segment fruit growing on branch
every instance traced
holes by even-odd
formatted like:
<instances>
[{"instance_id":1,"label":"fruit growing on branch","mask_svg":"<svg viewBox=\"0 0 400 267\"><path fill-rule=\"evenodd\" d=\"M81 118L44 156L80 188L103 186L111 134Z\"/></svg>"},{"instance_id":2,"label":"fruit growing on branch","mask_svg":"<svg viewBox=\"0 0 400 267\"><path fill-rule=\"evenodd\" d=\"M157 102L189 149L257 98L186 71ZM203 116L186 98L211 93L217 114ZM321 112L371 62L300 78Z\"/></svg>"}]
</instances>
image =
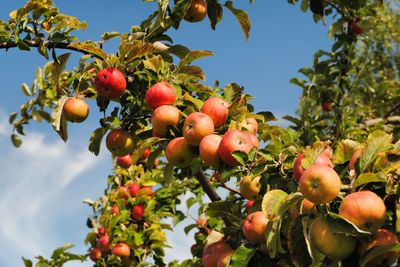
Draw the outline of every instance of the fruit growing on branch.
<instances>
[{"instance_id":1,"label":"fruit growing on branch","mask_svg":"<svg viewBox=\"0 0 400 267\"><path fill-rule=\"evenodd\" d=\"M223 136L220 144L218 150L219 155L223 162L230 166L236 166L240 163L231 155L235 151L241 151L247 153L253 148L253 144L250 138L247 133L242 131L233 129L234 130L228 130Z\"/></svg>"},{"instance_id":2,"label":"fruit growing on branch","mask_svg":"<svg viewBox=\"0 0 400 267\"><path fill-rule=\"evenodd\" d=\"M110 249L109 238L108 234L105 235L100 237L99 238L97 242L97 246L101 251L101 252L105 253L109 252Z\"/></svg>"},{"instance_id":3,"label":"fruit growing on branch","mask_svg":"<svg viewBox=\"0 0 400 267\"><path fill-rule=\"evenodd\" d=\"M185 139L184 137L178 137L169 142L166 148L166 157L169 163L176 167L183 168L190 166L190 165L192 161L196 156L196 152L195 147L191 146Z\"/></svg>"},{"instance_id":4,"label":"fruit growing on branch","mask_svg":"<svg viewBox=\"0 0 400 267\"><path fill-rule=\"evenodd\" d=\"M174 126L179 124L180 116L180 110L177 108L173 106L169 105L161 105L154 110L151 118L153 130L153 136L159 137L163 137L167 136L168 126Z\"/></svg>"},{"instance_id":5,"label":"fruit growing on branch","mask_svg":"<svg viewBox=\"0 0 400 267\"><path fill-rule=\"evenodd\" d=\"M73 97L69 97L65 102L63 106L63 115L64 117L67 121L79 123L82 122L88 117L89 113L89 107L85 101L79 98Z\"/></svg>"},{"instance_id":6,"label":"fruit growing on branch","mask_svg":"<svg viewBox=\"0 0 400 267\"><path fill-rule=\"evenodd\" d=\"M111 253L112 254L121 257L129 257L130 255L130 250L129 246L125 243L118 243L112 248Z\"/></svg>"},{"instance_id":7,"label":"fruit growing on branch","mask_svg":"<svg viewBox=\"0 0 400 267\"><path fill-rule=\"evenodd\" d=\"M143 218L144 212L144 206L141 204L137 204L139 205L135 205L132 210L132 218L135 220L139 221Z\"/></svg>"},{"instance_id":8,"label":"fruit growing on branch","mask_svg":"<svg viewBox=\"0 0 400 267\"><path fill-rule=\"evenodd\" d=\"M258 123L256 119L254 118L246 118L246 119L239 123L239 129L243 129L249 132L250 133L255 135L258 131Z\"/></svg>"},{"instance_id":9,"label":"fruit growing on branch","mask_svg":"<svg viewBox=\"0 0 400 267\"><path fill-rule=\"evenodd\" d=\"M113 100L117 99L125 92L127 84L126 82L125 75L119 70L115 68L110 68L110 67L101 70L97 72L94 82L94 86L98 94L108 99Z\"/></svg>"},{"instance_id":10,"label":"fruit growing on branch","mask_svg":"<svg viewBox=\"0 0 400 267\"><path fill-rule=\"evenodd\" d=\"M95 247L93 248L91 248L89 256L92 261L96 262L100 260L102 256L102 253L100 249Z\"/></svg>"},{"instance_id":11,"label":"fruit growing on branch","mask_svg":"<svg viewBox=\"0 0 400 267\"><path fill-rule=\"evenodd\" d=\"M183 134L185 139L189 144L194 146L198 146L204 137L211 135L214 131L214 125L212 119L206 114L199 112L192 113L185 119L183 127Z\"/></svg>"},{"instance_id":12,"label":"fruit growing on branch","mask_svg":"<svg viewBox=\"0 0 400 267\"><path fill-rule=\"evenodd\" d=\"M216 129L224 125L228 116L228 111L229 105L226 101L221 98L216 97L212 97L212 98L207 99L204 103L201 109L201 112L207 114L212 120Z\"/></svg>"},{"instance_id":13,"label":"fruit growing on branch","mask_svg":"<svg viewBox=\"0 0 400 267\"><path fill-rule=\"evenodd\" d=\"M248 241L253 242L261 243L265 241L265 235L267 228L268 220L264 214L263 212L259 211L255 212L248 215L243 225L243 233L245 237Z\"/></svg>"},{"instance_id":14,"label":"fruit growing on branch","mask_svg":"<svg viewBox=\"0 0 400 267\"><path fill-rule=\"evenodd\" d=\"M116 158L116 162L118 166L120 166L122 168L127 169L131 166L133 162L132 160L132 156L129 154L128 154L124 156L120 156Z\"/></svg>"},{"instance_id":15,"label":"fruit growing on branch","mask_svg":"<svg viewBox=\"0 0 400 267\"><path fill-rule=\"evenodd\" d=\"M191 3L189 8L185 16L184 17L185 20L189 22L199 22L203 20L207 14L207 2L204 0L191 0Z\"/></svg>"},{"instance_id":16,"label":"fruit growing on branch","mask_svg":"<svg viewBox=\"0 0 400 267\"><path fill-rule=\"evenodd\" d=\"M297 183L298 182L299 182L302 175L305 169L302 164L302 161L305 156L304 152L301 152L297 157L294 163L293 168L293 176ZM333 167L331 160L332 154L331 156L330 148L326 148L316 159L313 165L316 165L327 166L331 168Z\"/></svg>"},{"instance_id":17,"label":"fruit growing on branch","mask_svg":"<svg viewBox=\"0 0 400 267\"><path fill-rule=\"evenodd\" d=\"M202 140L199 145L199 155L200 157L203 161L205 166L216 166L220 163L220 158L218 152L218 148L222 139L222 136L215 134L212 134L205 136Z\"/></svg>"},{"instance_id":18,"label":"fruit growing on branch","mask_svg":"<svg viewBox=\"0 0 400 267\"><path fill-rule=\"evenodd\" d=\"M254 178L249 175L246 175L241 179L240 184L240 192L243 197L249 200L254 200L258 197L260 190L260 176L258 176Z\"/></svg>"},{"instance_id":19,"label":"fruit growing on branch","mask_svg":"<svg viewBox=\"0 0 400 267\"><path fill-rule=\"evenodd\" d=\"M132 137L130 133L127 131L123 129L112 129L108 134L106 138L106 146L111 153L115 156L124 156L131 153L133 151L134 147L134 142Z\"/></svg>"},{"instance_id":20,"label":"fruit growing on branch","mask_svg":"<svg viewBox=\"0 0 400 267\"><path fill-rule=\"evenodd\" d=\"M218 262L220 258L228 253L233 252L232 248L226 243L223 241L219 241L205 247L204 250L202 257L202 261L203 267L218 267Z\"/></svg>"},{"instance_id":21,"label":"fruit growing on branch","mask_svg":"<svg viewBox=\"0 0 400 267\"><path fill-rule=\"evenodd\" d=\"M175 101L177 96L176 95L176 91L174 87L168 83L166 82L158 82L151 87L146 91L145 100L149 107L154 110L155 109L163 105L172 105Z\"/></svg>"}]
</instances>

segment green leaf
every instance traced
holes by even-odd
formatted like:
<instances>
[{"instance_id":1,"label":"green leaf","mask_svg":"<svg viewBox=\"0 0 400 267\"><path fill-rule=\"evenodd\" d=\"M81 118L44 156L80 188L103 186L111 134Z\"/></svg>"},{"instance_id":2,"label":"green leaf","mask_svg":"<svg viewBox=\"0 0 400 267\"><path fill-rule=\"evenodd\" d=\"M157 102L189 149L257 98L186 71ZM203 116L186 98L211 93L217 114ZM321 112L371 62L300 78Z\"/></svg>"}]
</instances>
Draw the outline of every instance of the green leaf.
<instances>
[{"instance_id":1,"label":"green leaf","mask_svg":"<svg viewBox=\"0 0 400 267\"><path fill-rule=\"evenodd\" d=\"M189 64L194 61L201 58L209 56L211 56L214 54L210 51L202 50L193 50L186 54L181 60L178 66L178 69L184 66Z\"/></svg>"},{"instance_id":2,"label":"green leaf","mask_svg":"<svg viewBox=\"0 0 400 267\"><path fill-rule=\"evenodd\" d=\"M102 39L106 41L107 40L117 37L119 37L121 34L118 32L115 31L111 32L104 32L101 36Z\"/></svg>"},{"instance_id":3,"label":"green leaf","mask_svg":"<svg viewBox=\"0 0 400 267\"><path fill-rule=\"evenodd\" d=\"M167 185L171 184L171 183L173 179L173 175L174 171L173 170L174 166L171 164L167 164L164 169L164 174L165 184Z\"/></svg>"},{"instance_id":4,"label":"green leaf","mask_svg":"<svg viewBox=\"0 0 400 267\"><path fill-rule=\"evenodd\" d=\"M140 43L126 45L125 48L129 50L129 51L124 57L124 59L126 63L130 63L134 61L134 60L147 54L153 54L159 52L165 51L167 48L161 48L160 46L149 43L144 43L140 42Z\"/></svg>"},{"instance_id":5,"label":"green leaf","mask_svg":"<svg viewBox=\"0 0 400 267\"><path fill-rule=\"evenodd\" d=\"M361 173L365 172L368 168L368 167L372 165L373 162L376 158L378 153L385 152L391 148L392 146L391 142L392 140L392 136L382 131L375 131L368 136L368 140L366 145L365 148L361 154L359 166L360 166Z\"/></svg>"},{"instance_id":6,"label":"green leaf","mask_svg":"<svg viewBox=\"0 0 400 267\"><path fill-rule=\"evenodd\" d=\"M187 234L193 229L197 228L197 224L189 224L191 225L186 225L188 226L184 227L184 232Z\"/></svg>"},{"instance_id":7,"label":"green leaf","mask_svg":"<svg viewBox=\"0 0 400 267\"><path fill-rule=\"evenodd\" d=\"M232 201L217 201L215 202L209 203L205 208L205 214L210 217L224 217L239 225L242 223L241 214L242 214L241 210L241 206L237 203L233 203Z\"/></svg>"},{"instance_id":8,"label":"green leaf","mask_svg":"<svg viewBox=\"0 0 400 267\"><path fill-rule=\"evenodd\" d=\"M348 220L344 218L338 214L331 212L329 212L327 218L329 224L333 230L333 231L338 233L342 233L354 236L366 236L370 235L370 233L366 231L360 229L354 224Z\"/></svg>"},{"instance_id":9,"label":"green leaf","mask_svg":"<svg viewBox=\"0 0 400 267\"><path fill-rule=\"evenodd\" d=\"M216 25L222 20L223 14L223 10L221 6L218 1L219 0L208 0L207 3L207 14L209 18L211 24L211 28L214 30L216 29Z\"/></svg>"},{"instance_id":10,"label":"green leaf","mask_svg":"<svg viewBox=\"0 0 400 267\"><path fill-rule=\"evenodd\" d=\"M288 247L291 258L295 266L303 267L307 267L311 265L312 259L308 252L307 248L307 244L303 234L303 228L302 221L305 216L298 216L295 220L290 223L288 234Z\"/></svg>"},{"instance_id":11,"label":"green leaf","mask_svg":"<svg viewBox=\"0 0 400 267\"><path fill-rule=\"evenodd\" d=\"M52 112L52 125L54 129L60 136L64 142L66 142L68 138L67 125L67 121L62 117L63 108L65 101L69 98L65 96L62 96L58 101Z\"/></svg>"},{"instance_id":12,"label":"green leaf","mask_svg":"<svg viewBox=\"0 0 400 267\"><path fill-rule=\"evenodd\" d=\"M22 256L23 263L24 261L24 266L27 267L32 267L33 265L32 261L23 257Z\"/></svg>"},{"instance_id":13,"label":"green leaf","mask_svg":"<svg viewBox=\"0 0 400 267\"><path fill-rule=\"evenodd\" d=\"M229 265L231 267L239 267L248 266L248 264L251 259L254 255L256 251L256 249L252 247L247 243L243 244L237 248L231 258Z\"/></svg>"},{"instance_id":14,"label":"green leaf","mask_svg":"<svg viewBox=\"0 0 400 267\"><path fill-rule=\"evenodd\" d=\"M278 189L274 189L267 192L264 196L262 202L262 210L264 214L268 219L272 221L276 220L280 218L282 214L282 208L286 201L288 196L288 194L282 190Z\"/></svg>"},{"instance_id":15,"label":"green leaf","mask_svg":"<svg viewBox=\"0 0 400 267\"><path fill-rule=\"evenodd\" d=\"M21 89L23 93L27 96L31 96L33 95L31 91L29 86L25 83L24 82L21 86Z\"/></svg>"},{"instance_id":16,"label":"green leaf","mask_svg":"<svg viewBox=\"0 0 400 267\"><path fill-rule=\"evenodd\" d=\"M334 165L341 164L342 164L350 160L356 150L357 150L362 147L361 146L358 142L348 139L340 141L335 151L334 158L333 156L333 161Z\"/></svg>"},{"instance_id":17,"label":"green leaf","mask_svg":"<svg viewBox=\"0 0 400 267\"><path fill-rule=\"evenodd\" d=\"M9 123L12 124L15 120L18 114L17 112L12 112L9 117Z\"/></svg>"},{"instance_id":18,"label":"green leaf","mask_svg":"<svg viewBox=\"0 0 400 267\"><path fill-rule=\"evenodd\" d=\"M54 84L54 85L58 86L60 83L60 79L61 75L65 68L68 60L71 54L72 53L66 53L57 57L55 61L53 62L51 72L52 73L51 77Z\"/></svg>"},{"instance_id":19,"label":"green leaf","mask_svg":"<svg viewBox=\"0 0 400 267\"><path fill-rule=\"evenodd\" d=\"M245 152L241 151L234 151L232 154L232 155L242 166L246 166L246 162L248 161L248 156Z\"/></svg>"},{"instance_id":20,"label":"green leaf","mask_svg":"<svg viewBox=\"0 0 400 267\"><path fill-rule=\"evenodd\" d=\"M177 57L181 59L185 57L190 51L188 48L182 45L175 45L170 47L169 46L168 52L172 54L177 56Z\"/></svg>"},{"instance_id":21,"label":"green leaf","mask_svg":"<svg viewBox=\"0 0 400 267\"><path fill-rule=\"evenodd\" d=\"M97 156L98 155L100 151L101 143L103 137L107 131L108 129L106 128L100 127L93 131L93 132L90 138L89 145L89 151L93 153Z\"/></svg>"},{"instance_id":22,"label":"green leaf","mask_svg":"<svg viewBox=\"0 0 400 267\"><path fill-rule=\"evenodd\" d=\"M61 247L58 248L54 250L51 257L52 259L56 259L60 257L60 255L64 253L67 250L73 247L74 247L74 245L70 243L67 243L65 244Z\"/></svg>"},{"instance_id":23,"label":"green leaf","mask_svg":"<svg viewBox=\"0 0 400 267\"><path fill-rule=\"evenodd\" d=\"M397 254L400 250L400 243L395 243L397 244L385 245L375 247L368 252L365 256L360 263L360 267L363 267L368 264L369 261L374 258L385 253L393 252L397 252Z\"/></svg>"},{"instance_id":24,"label":"green leaf","mask_svg":"<svg viewBox=\"0 0 400 267\"><path fill-rule=\"evenodd\" d=\"M200 110L203 105L204 102L199 99L195 98L189 94L187 93L186 93L182 96L182 100L192 103L197 109L198 110Z\"/></svg>"},{"instance_id":25,"label":"green leaf","mask_svg":"<svg viewBox=\"0 0 400 267\"><path fill-rule=\"evenodd\" d=\"M310 0L310 2L309 7L311 11L315 14L322 16L320 17L324 16L324 0Z\"/></svg>"},{"instance_id":26,"label":"green leaf","mask_svg":"<svg viewBox=\"0 0 400 267\"><path fill-rule=\"evenodd\" d=\"M95 44L85 43L77 42L79 43L72 43L67 46L73 48L74 48L78 50L78 51L82 51L93 55L102 59L106 59L107 57L107 53L96 45Z\"/></svg>"},{"instance_id":27,"label":"green leaf","mask_svg":"<svg viewBox=\"0 0 400 267\"><path fill-rule=\"evenodd\" d=\"M180 81L191 80L203 80L203 82L206 78L206 76L205 74L201 68L197 66L182 66L182 67L175 70L174 73L176 73L177 76Z\"/></svg>"},{"instance_id":28,"label":"green leaf","mask_svg":"<svg viewBox=\"0 0 400 267\"><path fill-rule=\"evenodd\" d=\"M373 183L377 182L382 183L386 183L387 181L386 177L384 174L380 173L361 173L356 179L353 186L355 187L353 188L357 188L361 186L369 183Z\"/></svg>"},{"instance_id":29,"label":"green leaf","mask_svg":"<svg viewBox=\"0 0 400 267\"><path fill-rule=\"evenodd\" d=\"M20 50L25 51L30 51L30 49L29 45L24 42L23 40L19 40L17 43L17 46Z\"/></svg>"},{"instance_id":30,"label":"green leaf","mask_svg":"<svg viewBox=\"0 0 400 267\"><path fill-rule=\"evenodd\" d=\"M246 12L242 10L234 8L233 5L232 1L228 1L223 5L226 7L232 12L238 21L240 25L245 36L245 39L248 40L249 34L251 27L250 19L249 18Z\"/></svg>"},{"instance_id":31,"label":"green leaf","mask_svg":"<svg viewBox=\"0 0 400 267\"><path fill-rule=\"evenodd\" d=\"M144 67L147 69L150 69L157 73L164 68L164 62L163 58L159 55L151 57L149 59L145 60L143 60Z\"/></svg>"},{"instance_id":32,"label":"green leaf","mask_svg":"<svg viewBox=\"0 0 400 267\"><path fill-rule=\"evenodd\" d=\"M191 5L191 1L183 0L177 0L175 4L173 9L171 13L172 22L172 26L176 29L178 29L179 28L180 22L186 14Z\"/></svg>"}]
</instances>

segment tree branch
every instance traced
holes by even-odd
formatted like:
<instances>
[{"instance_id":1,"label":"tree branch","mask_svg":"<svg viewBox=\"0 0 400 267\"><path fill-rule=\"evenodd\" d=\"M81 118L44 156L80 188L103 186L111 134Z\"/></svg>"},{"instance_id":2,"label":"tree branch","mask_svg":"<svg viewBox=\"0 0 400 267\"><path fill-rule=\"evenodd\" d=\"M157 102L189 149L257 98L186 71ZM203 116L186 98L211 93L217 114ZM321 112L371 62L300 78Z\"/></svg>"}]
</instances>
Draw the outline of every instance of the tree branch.
<instances>
[{"instance_id":1,"label":"tree branch","mask_svg":"<svg viewBox=\"0 0 400 267\"><path fill-rule=\"evenodd\" d=\"M241 192L233 188L229 187L223 183L221 183L220 186L225 189L235 194L237 194L241 196L242 197L243 197L241 193L239 193Z\"/></svg>"},{"instance_id":2,"label":"tree branch","mask_svg":"<svg viewBox=\"0 0 400 267\"><path fill-rule=\"evenodd\" d=\"M210 184L208 179L202 170L199 170L195 175L197 179L201 185L203 189L206 193L210 200L214 202L217 201L221 200L221 198L218 194Z\"/></svg>"},{"instance_id":3,"label":"tree branch","mask_svg":"<svg viewBox=\"0 0 400 267\"><path fill-rule=\"evenodd\" d=\"M69 47L70 43L62 43L48 42L46 45L47 48L50 49L52 48L69 50L79 52L83 54L90 54L95 57L101 59L103 59L98 56L74 47ZM17 43L13 41L10 41L6 42L0 43L0 49L5 49L7 50L11 48L15 48L19 46L18 45ZM23 42L30 47L39 47L40 43L40 42L29 40L24 40Z\"/></svg>"}]
</instances>

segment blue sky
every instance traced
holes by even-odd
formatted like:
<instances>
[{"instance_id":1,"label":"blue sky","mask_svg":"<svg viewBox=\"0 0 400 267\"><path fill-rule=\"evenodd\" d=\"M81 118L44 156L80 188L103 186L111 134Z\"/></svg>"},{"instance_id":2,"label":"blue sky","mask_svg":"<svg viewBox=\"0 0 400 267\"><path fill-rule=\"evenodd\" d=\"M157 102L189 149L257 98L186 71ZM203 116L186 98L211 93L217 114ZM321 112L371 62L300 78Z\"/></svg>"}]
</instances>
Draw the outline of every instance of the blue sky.
<instances>
[{"instance_id":1,"label":"blue sky","mask_svg":"<svg viewBox=\"0 0 400 267\"><path fill-rule=\"evenodd\" d=\"M83 124L69 125L70 136L67 144L63 143L53 131L50 125L43 123L33 123L26 129L27 135L21 148L15 150L8 139L11 129L7 122L9 113L18 110L20 105L27 100L19 88L23 82L30 84L33 79L36 68L44 64L45 60L34 51L30 53L13 50L6 52L0 49L0 91L3 95L0 99L0 146L2 153L0 160L0 212L1 216L0 231L0 266L22 266L21 255L30 258L39 254L49 256L53 248L69 241L77 245L74 251L82 252L86 250L83 241L88 229L84 224L91 210L82 202L82 198L98 198L105 188L106 178L111 170L110 154L104 148L97 158L86 150L91 131L98 127L98 119L100 114L91 100L92 109L88 120ZM171 30L169 33L176 43L184 44L191 49L201 49L214 51L215 56L199 60L197 64L203 68L207 76L207 85L219 79L221 86L232 81L244 86L249 94L255 96L253 102L257 111L268 110L279 116L287 114L294 114L301 91L289 83L290 78L297 76L297 70L302 67L311 65L313 53L319 49L329 49L330 42L327 38L327 26L314 24L310 14L303 14L298 7L290 5L284 0L257 0L250 6L247 1L241 1L238 6L247 10L252 21L252 27L249 40L246 42L238 24L232 15L225 9L223 21L217 25L217 31L211 31L207 20L197 24L182 23L179 31ZM78 34L80 40L89 39L98 40L104 31L129 31L130 26L137 24L155 9L157 5L134 1L123 0L115 1L76 0L64 1L57 0L56 4L63 12L77 17L88 22L88 30ZM190 256L190 247L193 237L185 238L183 234L169 234L174 248L168 259ZM25 0L0 1L0 18L7 20L9 12L18 7L24 5ZM90 266L90 263L82 264L72 263L67 266ZM74 56L71 61L72 65L77 63L78 56ZM106 47L110 53L115 44L112 43Z\"/></svg>"}]
</instances>

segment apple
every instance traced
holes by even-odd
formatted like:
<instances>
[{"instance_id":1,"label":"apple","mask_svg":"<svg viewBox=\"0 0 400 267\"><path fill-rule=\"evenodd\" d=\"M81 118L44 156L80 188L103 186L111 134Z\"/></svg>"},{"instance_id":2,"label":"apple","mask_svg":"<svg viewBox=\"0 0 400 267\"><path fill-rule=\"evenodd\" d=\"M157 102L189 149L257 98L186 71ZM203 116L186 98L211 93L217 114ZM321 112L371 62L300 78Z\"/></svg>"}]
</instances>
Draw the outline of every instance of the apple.
<instances>
[{"instance_id":1,"label":"apple","mask_svg":"<svg viewBox=\"0 0 400 267\"><path fill-rule=\"evenodd\" d=\"M229 252L233 252L232 248L226 243L223 241L219 241L205 247L203 253L202 257L202 261L203 267L218 267L218 260L222 257L220 256L224 255Z\"/></svg>"},{"instance_id":2,"label":"apple","mask_svg":"<svg viewBox=\"0 0 400 267\"><path fill-rule=\"evenodd\" d=\"M230 166L236 166L240 164L237 161L231 154L235 151L241 151L247 153L254 147L251 140L247 133L239 130L232 129L227 131L223 136L220 144L218 148L218 153L223 162Z\"/></svg>"},{"instance_id":3,"label":"apple","mask_svg":"<svg viewBox=\"0 0 400 267\"><path fill-rule=\"evenodd\" d=\"M146 102L153 110L163 105L171 105L175 102L176 98L176 91L174 87L168 83L166 82L158 82L147 90L146 92L145 99Z\"/></svg>"},{"instance_id":4,"label":"apple","mask_svg":"<svg viewBox=\"0 0 400 267\"><path fill-rule=\"evenodd\" d=\"M252 200L248 200L245 205L245 209L248 213L248 211L254 204L254 201Z\"/></svg>"},{"instance_id":5,"label":"apple","mask_svg":"<svg viewBox=\"0 0 400 267\"><path fill-rule=\"evenodd\" d=\"M185 139L184 137L177 137L169 142L166 148L166 157L168 162L174 166L181 168L184 168L189 166L194 158L196 157L196 153L195 148L190 145Z\"/></svg>"},{"instance_id":6,"label":"apple","mask_svg":"<svg viewBox=\"0 0 400 267\"><path fill-rule=\"evenodd\" d=\"M106 138L106 146L111 153L116 156L124 156L131 153L133 151L134 147L134 141L130 133L127 131L123 129L112 129Z\"/></svg>"},{"instance_id":7,"label":"apple","mask_svg":"<svg viewBox=\"0 0 400 267\"><path fill-rule=\"evenodd\" d=\"M347 236L344 234L339 232L335 232L334 230L326 218L321 216L317 218L311 223L308 234L311 245L317 249L325 255L332 260L343 260L347 258L354 252L356 245L356 239L351 236Z\"/></svg>"},{"instance_id":8,"label":"apple","mask_svg":"<svg viewBox=\"0 0 400 267\"><path fill-rule=\"evenodd\" d=\"M183 127L183 135L185 139L190 145L197 146L199 145L203 138L211 134L213 134L214 130L214 125L212 119L206 114L199 112L192 113L185 119Z\"/></svg>"},{"instance_id":9,"label":"apple","mask_svg":"<svg viewBox=\"0 0 400 267\"><path fill-rule=\"evenodd\" d=\"M217 262L217 267L223 267L227 266L227 265L230 261L230 257L234 254L234 250L228 250L223 253L222 253Z\"/></svg>"},{"instance_id":10,"label":"apple","mask_svg":"<svg viewBox=\"0 0 400 267\"><path fill-rule=\"evenodd\" d=\"M127 199L129 197L129 193L127 187L123 186L119 186L117 190L118 196L124 199Z\"/></svg>"},{"instance_id":11,"label":"apple","mask_svg":"<svg viewBox=\"0 0 400 267\"><path fill-rule=\"evenodd\" d=\"M140 190L145 192L147 196L153 196L154 194L154 192L151 186L142 186Z\"/></svg>"},{"instance_id":12,"label":"apple","mask_svg":"<svg viewBox=\"0 0 400 267\"><path fill-rule=\"evenodd\" d=\"M144 206L142 204L138 204L133 207L132 212L131 214L133 219L139 221L142 219L144 212Z\"/></svg>"},{"instance_id":13,"label":"apple","mask_svg":"<svg viewBox=\"0 0 400 267\"><path fill-rule=\"evenodd\" d=\"M117 243L113 248L112 247L111 254L121 257L129 257L130 255L130 250L129 246L125 243L119 242L121 243Z\"/></svg>"},{"instance_id":14,"label":"apple","mask_svg":"<svg viewBox=\"0 0 400 267\"><path fill-rule=\"evenodd\" d=\"M372 236L365 239L361 241L357 249L360 257L364 257L369 251L376 247L395 244L400 243L396 235L390 231L383 228L381 228ZM398 258L400 254L400 250L380 254L374 257L367 262L364 266L367 267L381 266L382 264L386 264L383 266L393 266Z\"/></svg>"},{"instance_id":15,"label":"apple","mask_svg":"<svg viewBox=\"0 0 400 267\"><path fill-rule=\"evenodd\" d=\"M384 203L380 197L373 192L367 190L365 191L353 192L346 196L342 201L339 208L339 215L340 215L354 224L361 229L372 233L376 233L378 229L382 227L385 221L386 217L386 208Z\"/></svg>"},{"instance_id":16,"label":"apple","mask_svg":"<svg viewBox=\"0 0 400 267\"><path fill-rule=\"evenodd\" d=\"M197 220L196 223L198 227L202 228L206 226L207 222L207 217L203 214L201 214Z\"/></svg>"},{"instance_id":17,"label":"apple","mask_svg":"<svg viewBox=\"0 0 400 267\"><path fill-rule=\"evenodd\" d=\"M207 2L204 0L191 0L191 4L185 16L184 17L185 20L189 22L199 22L203 20L207 14Z\"/></svg>"},{"instance_id":18,"label":"apple","mask_svg":"<svg viewBox=\"0 0 400 267\"><path fill-rule=\"evenodd\" d=\"M140 158L140 160L144 160L148 158L149 157L151 153L151 149L147 148L143 151L143 152Z\"/></svg>"},{"instance_id":19,"label":"apple","mask_svg":"<svg viewBox=\"0 0 400 267\"><path fill-rule=\"evenodd\" d=\"M350 31L356 35L359 35L363 33L363 28L357 23L359 23L359 19L355 18L357 19L352 19L350 22Z\"/></svg>"},{"instance_id":20,"label":"apple","mask_svg":"<svg viewBox=\"0 0 400 267\"><path fill-rule=\"evenodd\" d=\"M131 166L133 162L132 157L130 154L128 154L124 156L120 156L116 158L116 164L122 168L127 169Z\"/></svg>"},{"instance_id":21,"label":"apple","mask_svg":"<svg viewBox=\"0 0 400 267\"><path fill-rule=\"evenodd\" d=\"M109 240L109 236L107 234L105 235L100 237L97 241L97 247L102 251L100 252L107 253L110 249Z\"/></svg>"},{"instance_id":22,"label":"apple","mask_svg":"<svg viewBox=\"0 0 400 267\"><path fill-rule=\"evenodd\" d=\"M303 214L312 214L317 215L318 213L315 203L312 202L305 198L304 198L301 203L300 208L300 213Z\"/></svg>"},{"instance_id":23,"label":"apple","mask_svg":"<svg viewBox=\"0 0 400 267\"><path fill-rule=\"evenodd\" d=\"M247 241L254 242L260 243L265 242L265 233L267 228L268 220L261 210L248 215L243 225L243 233Z\"/></svg>"},{"instance_id":24,"label":"apple","mask_svg":"<svg viewBox=\"0 0 400 267\"><path fill-rule=\"evenodd\" d=\"M220 158L218 152L218 148L220 143L222 139L222 136L214 134L210 134L210 135L205 136L202 140L199 145L199 155L200 157L203 161L206 166L216 166L220 163Z\"/></svg>"},{"instance_id":25,"label":"apple","mask_svg":"<svg viewBox=\"0 0 400 267\"><path fill-rule=\"evenodd\" d=\"M131 196L132 197L136 197L140 190L141 189L139 184L135 183L133 183L128 185L127 189L129 192Z\"/></svg>"},{"instance_id":26,"label":"apple","mask_svg":"<svg viewBox=\"0 0 400 267\"><path fill-rule=\"evenodd\" d=\"M260 190L260 176L258 176L253 179L250 175L247 175L242 178L240 182L240 192L244 198L248 199L249 200L254 200L258 197Z\"/></svg>"},{"instance_id":27,"label":"apple","mask_svg":"<svg viewBox=\"0 0 400 267\"><path fill-rule=\"evenodd\" d=\"M99 95L111 100L119 98L123 94L126 89L127 83L124 74L116 68L112 68L108 67L97 72L94 82L94 86Z\"/></svg>"},{"instance_id":28,"label":"apple","mask_svg":"<svg viewBox=\"0 0 400 267\"><path fill-rule=\"evenodd\" d=\"M95 247L93 247L90 251L90 252L89 256L92 261L96 262L101 259L102 255L102 253L100 249Z\"/></svg>"},{"instance_id":29,"label":"apple","mask_svg":"<svg viewBox=\"0 0 400 267\"><path fill-rule=\"evenodd\" d=\"M246 119L239 123L239 129L245 128L243 129L247 130L250 134L251 133L255 135L257 133L258 129L258 124L255 118L246 118Z\"/></svg>"},{"instance_id":30,"label":"apple","mask_svg":"<svg viewBox=\"0 0 400 267\"><path fill-rule=\"evenodd\" d=\"M224 100L221 98L216 97L212 97L212 98L207 99L204 103L200 111L203 113L207 114L212 120L215 128L218 128L224 125L226 121L228 114L228 109L230 105Z\"/></svg>"},{"instance_id":31,"label":"apple","mask_svg":"<svg viewBox=\"0 0 400 267\"><path fill-rule=\"evenodd\" d=\"M333 165L331 161L332 155L332 153L331 148L327 148L317 157L313 165L318 165L327 166L333 169ZM302 165L302 160L305 156L304 152L301 152L297 157L294 163L293 168L293 172L294 178L298 183L305 169Z\"/></svg>"},{"instance_id":32,"label":"apple","mask_svg":"<svg viewBox=\"0 0 400 267\"><path fill-rule=\"evenodd\" d=\"M334 169L327 166L319 165L314 165L309 168L303 172L299 184L300 192L310 201L316 204L325 204L330 202L335 199L338 195L340 191L341 187L341 181L339 176Z\"/></svg>"},{"instance_id":33,"label":"apple","mask_svg":"<svg viewBox=\"0 0 400 267\"><path fill-rule=\"evenodd\" d=\"M329 101L324 101L326 102L321 103L321 109L326 112L328 112L332 111L332 108L333 102Z\"/></svg>"},{"instance_id":34,"label":"apple","mask_svg":"<svg viewBox=\"0 0 400 267\"><path fill-rule=\"evenodd\" d=\"M69 97L64 103L63 108L62 115L67 121L79 123L82 122L88 117L89 113L89 107L87 103L83 100L79 98L73 97Z\"/></svg>"},{"instance_id":35,"label":"apple","mask_svg":"<svg viewBox=\"0 0 400 267\"><path fill-rule=\"evenodd\" d=\"M357 161L360 157L362 153L363 149L361 148L362 149L357 149L352 156L349 162L349 168L350 172L351 170L355 170L355 165Z\"/></svg>"},{"instance_id":36,"label":"apple","mask_svg":"<svg viewBox=\"0 0 400 267\"><path fill-rule=\"evenodd\" d=\"M120 215L120 211L118 206L115 204L111 206L111 213L114 215Z\"/></svg>"},{"instance_id":37,"label":"apple","mask_svg":"<svg viewBox=\"0 0 400 267\"><path fill-rule=\"evenodd\" d=\"M103 227L99 227L97 230L97 236L100 237L105 235L109 232L108 231L107 229Z\"/></svg>"},{"instance_id":38,"label":"apple","mask_svg":"<svg viewBox=\"0 0 400 267\"><path fill-rule=\"evenodd\" d=\"M259 141L256 135L254 134L248 133L249 138L250 136L251 142L253 146L254 147L258 148L259 146Z\"/></svg>"},{"instance_id":39,"label":"apple","mask_svg":"<svg viewBox=\"0 0 400 267\"><path fill-rule=\"evenodd\" d=\"M165 137L167 134L168 126L178 125L179 124L180 116L180 110L177 108L173 106L167 105L163 105L158 107L153 111L151 119L152 123L153 131L153 135L159 137Z\"/></svg>"}]
</instances>

